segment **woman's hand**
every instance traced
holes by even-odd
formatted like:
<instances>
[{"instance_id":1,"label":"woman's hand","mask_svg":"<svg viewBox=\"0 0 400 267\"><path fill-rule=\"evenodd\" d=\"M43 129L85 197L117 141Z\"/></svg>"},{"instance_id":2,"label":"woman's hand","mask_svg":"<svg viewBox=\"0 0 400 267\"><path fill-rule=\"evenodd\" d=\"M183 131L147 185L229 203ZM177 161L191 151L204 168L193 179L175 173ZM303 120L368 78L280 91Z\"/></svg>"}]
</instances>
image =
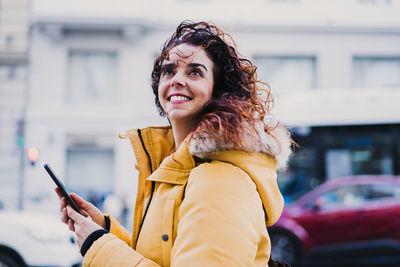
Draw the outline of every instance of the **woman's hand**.
<instances>
[{"instance_id":1,"label":"woman's hand","mask_svg":"<svg viewBox=\"0 0 400 267\"><path fill-rule=\"evenodd\" d=\"M70 229L75 229L73 230L75 233L76 237L76 241L79 248L80 250L83 243L89 235L95 231L103 228L101 227L96 223L92 221L90 217L85 217L76 212L74 209L69 206L65 207L64 209L69 219L68 220L68 224Z\"/></svg>"},{"instance_id":2,"label":"woman's hand","mask_svg":"<svg viewBox=\"0 0 400 267\"><path fill-rule=\"evenodd\" d=\"M100 227L104 228L105 226L105 221L103 213L91 203L86 201L74 193L71 193L70 196L74 201L77 205L81 211L82 215L85 217L90 217L92 221L99 225ZM61 201L60 208L61 213L62 211L62 216L61 221L69 225L69 229L72 231L75 231L73 225L74 224L70 225L68 221L69 221L69 217L67 213L67 209L66 208L68 204L66 200L62 195L59 189L55 187L55 190L57 194Z\"/></svg>"}]
</instances>

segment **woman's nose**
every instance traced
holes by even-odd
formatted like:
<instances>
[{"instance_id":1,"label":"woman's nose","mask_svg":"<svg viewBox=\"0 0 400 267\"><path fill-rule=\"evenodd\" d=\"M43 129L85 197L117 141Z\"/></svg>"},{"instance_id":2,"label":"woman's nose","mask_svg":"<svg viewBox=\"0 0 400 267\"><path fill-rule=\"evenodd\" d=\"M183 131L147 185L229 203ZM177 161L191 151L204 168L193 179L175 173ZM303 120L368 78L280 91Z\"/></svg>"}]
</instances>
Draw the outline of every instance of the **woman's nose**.
<instances>
[{"instance_id":1,"label":"woman's nose","mask_svg":"<svg viewBox=\"0 0 400 267\"><path fill-rule=\"evenodd\" d=\"M186 85L186 81L185 80L184 75L180 74L182 73L177 72L171 80L170 85L170 86L181 87L185 86Z\"/></svg>"}]
</instances>

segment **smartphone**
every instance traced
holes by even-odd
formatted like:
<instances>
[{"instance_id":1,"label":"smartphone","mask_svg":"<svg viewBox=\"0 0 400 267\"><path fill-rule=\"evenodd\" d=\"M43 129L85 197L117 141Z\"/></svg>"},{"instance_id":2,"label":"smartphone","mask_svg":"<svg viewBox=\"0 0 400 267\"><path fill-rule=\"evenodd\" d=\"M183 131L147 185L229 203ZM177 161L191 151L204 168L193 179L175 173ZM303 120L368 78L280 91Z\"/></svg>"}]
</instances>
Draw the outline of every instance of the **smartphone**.
<instances>
[{"instance_id":1,"label":"smartphone","mask_svg":"<svg viewBox=\"0 0 400 267\"><path fill-rule=\"evenodd\" d=\"M80 210L76 204L70 196L62 182L58 179L51 169L48 164L45 164L44 167L52 179L60 190L60 191L65 198L68 204L76 211L81 214L82 214Z\"/></svg>"}]
</instances>

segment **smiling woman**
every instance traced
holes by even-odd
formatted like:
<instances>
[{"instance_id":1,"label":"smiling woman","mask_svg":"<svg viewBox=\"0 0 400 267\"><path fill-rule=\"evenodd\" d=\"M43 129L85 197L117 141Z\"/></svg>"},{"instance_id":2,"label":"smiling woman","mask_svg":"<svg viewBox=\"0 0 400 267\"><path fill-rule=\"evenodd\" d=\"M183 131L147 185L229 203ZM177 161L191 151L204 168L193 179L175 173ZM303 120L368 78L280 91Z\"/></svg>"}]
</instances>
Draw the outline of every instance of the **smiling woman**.
<instances>
[{"instance_id":1,"label":"smiling woman","mask_svg":"<svg viewBox=\"0 0 400 267\"><path fill-rule=\"evenodd\" d=\"M111 216L101 214L99 210L75 194L71 195L82 211L83 216L66 206L65 200L61 197L62 219L76 235L84 260L84 266L278 266L270 258L270 240L266 227L275 223L281 214L283 206L283 199L276 182L276 169L284 168L291 152L291 139L286 129L270 117L271 96L268 86L256 80L256 68L249 60L239 57L231 38L214 25L203 22L196 23L182 22L165 45L155 61L152 73L152 87L159 113L170 121L170 126L128 130L122 137L129 138L135 153L139 173L138 188L132 236Z\"/></svg>"}]
</instances>

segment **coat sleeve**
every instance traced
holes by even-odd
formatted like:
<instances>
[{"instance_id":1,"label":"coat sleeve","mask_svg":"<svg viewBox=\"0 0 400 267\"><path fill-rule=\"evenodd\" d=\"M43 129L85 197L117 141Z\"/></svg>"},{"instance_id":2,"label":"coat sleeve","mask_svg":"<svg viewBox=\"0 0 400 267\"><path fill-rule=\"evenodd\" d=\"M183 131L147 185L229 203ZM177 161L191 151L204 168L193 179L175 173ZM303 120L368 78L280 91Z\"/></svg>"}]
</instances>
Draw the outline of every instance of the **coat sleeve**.
<instances>
[{"instance_id":1,"label":"coat sleeve","mask_svg":"<svg viewBox=\"0 0 400 267\"><path fill-rule=\"evenodd\" d=\"M83 266L90 266L103 267L108 266L133 267L131 266L140 267L161 267L158 264L146 258L142 255L134 250L123 241L116 236L112 234L105 234L100 238L92 244L92 245L85 255L83 262Z\"/></svg>"},{"instance_id":2,"label":"coat sleeve","mask_svg":"<svg viewBox=\"0 0 400 267\"><path fill-rule=\"evenodd\" d=\"M144 257L144 256L132 249L132 236L116 219L109 215L106 216L110 218L110 233L104 235L94 242L86 253L83 262L83 266L94 266L98 267L103 266L110 266L133 267L131 266L140 267L161 267L160 265Z\"/></svg>"},{"instance_id":3,"label":"coat sleeve","mask_svg":"<svg viewBox=\"0 0 400 267\"><path fill-rule=\"evenodd\" d=\"M132 246L132 236L117 220L110 215L106 215L110 220L110 227L109 232L113 234L125 242L130 246Z\"/></svg>"},{"instance_id":4,"label":"coat sleeve","mask_svg":"<svg viewBox=\"0 0 400 267\"><path fill-rule=\"evenodd\" d=\"M259 227L265 224L265 217L261 201L255 185L247 173L239 168L225 162L213 162L200 165L192 170L186 189L185 197L179 211L179 222L177 228L177 234L171 256L171 267L202 266L247 266L254 266L258 244L260 240L260 231L266 231L265 227Z\"/></svg>"}]
</instances>

